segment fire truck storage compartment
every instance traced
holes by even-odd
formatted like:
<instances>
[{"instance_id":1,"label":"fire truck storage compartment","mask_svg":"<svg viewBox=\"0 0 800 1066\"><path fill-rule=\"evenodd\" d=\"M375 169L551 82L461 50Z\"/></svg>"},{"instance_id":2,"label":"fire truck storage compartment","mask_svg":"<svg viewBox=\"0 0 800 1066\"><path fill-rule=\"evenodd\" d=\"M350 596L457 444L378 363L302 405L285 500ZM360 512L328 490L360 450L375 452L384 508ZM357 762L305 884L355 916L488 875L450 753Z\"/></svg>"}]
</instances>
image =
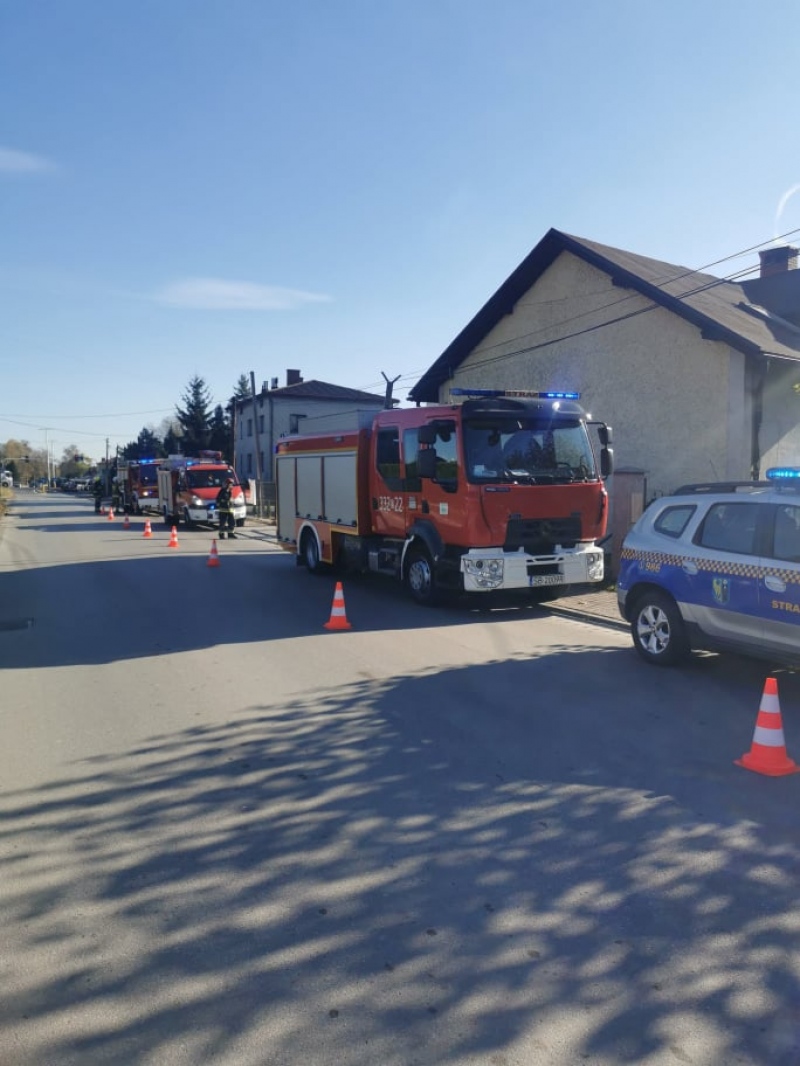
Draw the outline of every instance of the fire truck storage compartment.
<instances>
[{"instance_id":1,"label":"fire truck storage compartment","mask_svg":"<svg viewBox=\"0 0 800 1066\"><path fill-rule=\"evenodd\" d=\"M357 522L356 473L356 452L351 452L322 455L294 455L277 458L279 511L281 522L277 537L283 540L293 540L295 532L292 514L301 519L323 520L332 524L355 527Z\"/></svg>"}]
</instances>

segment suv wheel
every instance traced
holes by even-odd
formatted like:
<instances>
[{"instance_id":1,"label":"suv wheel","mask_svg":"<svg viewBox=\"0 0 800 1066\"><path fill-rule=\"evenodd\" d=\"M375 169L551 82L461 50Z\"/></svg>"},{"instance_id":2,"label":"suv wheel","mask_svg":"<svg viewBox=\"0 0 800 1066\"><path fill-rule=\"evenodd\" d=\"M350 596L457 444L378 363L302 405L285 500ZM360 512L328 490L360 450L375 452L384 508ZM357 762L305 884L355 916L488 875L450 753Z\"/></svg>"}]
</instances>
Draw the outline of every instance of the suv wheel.
<instances>
[{"instance_id":1,"label":"suv wheel","mask_svg":"<svg viewBox=\"0 0 800 1066\"><path fill-rule=\"evenodd\" d=\"M655 590L644 594L636 601L631 626L632 638L637 651L648 663L665 666L675 665L686 658L690 652L690 648L685 629L678 607L670 597Z\"/></svg>"}]
</instances>

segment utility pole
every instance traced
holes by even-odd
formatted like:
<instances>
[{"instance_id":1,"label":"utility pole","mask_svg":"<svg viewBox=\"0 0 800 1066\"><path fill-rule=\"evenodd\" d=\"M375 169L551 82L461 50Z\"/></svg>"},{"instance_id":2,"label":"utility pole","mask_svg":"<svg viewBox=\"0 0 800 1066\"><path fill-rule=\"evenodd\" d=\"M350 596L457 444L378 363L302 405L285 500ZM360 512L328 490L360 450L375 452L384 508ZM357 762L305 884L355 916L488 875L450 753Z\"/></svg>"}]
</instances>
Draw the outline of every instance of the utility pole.
<instances>
[{"instance_id":1,"label":"utility pole","mask_svg":"<svg viewBox=\"0 0 800 1066\"><path fill-rule=\"evenodd\" d=\"M106 445L105 456L105 472L104 476L105 482L105 496L110 494L109 460L109 438L106 438L105 445Z\"/></svg>"},{"instance_id":2,"label":"utility pole","mask_svg":"<svg viewBox=\"0 0 800 1066\"><path fill-rule=\"evenodd\" d=\"M256 451L257 510L259 518L263 518L263 507L262 503L263 489L263 483L261 461L260 435L256 407L256 396L254 372L250 371L251 394L253 413Z\"/></svg>"}]
</instances>

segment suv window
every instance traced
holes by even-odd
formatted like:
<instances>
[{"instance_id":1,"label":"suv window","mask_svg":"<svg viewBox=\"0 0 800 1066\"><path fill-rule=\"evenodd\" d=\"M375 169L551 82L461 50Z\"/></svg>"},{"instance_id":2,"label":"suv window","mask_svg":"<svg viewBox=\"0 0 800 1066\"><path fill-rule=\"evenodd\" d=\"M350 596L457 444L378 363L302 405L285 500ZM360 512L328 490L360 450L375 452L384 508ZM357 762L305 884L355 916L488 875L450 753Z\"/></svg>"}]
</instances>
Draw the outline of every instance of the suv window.
<instances>
[{"instance_id":1,"label":"suv window","mask_svg":"<svg viewBox=\"0 0 800 1066\"><path fill-rule=\"evenodd\" d=\"M779 505L776 509L773 555L775 559L792 562L800 562L800 506L786 505Z\"/></svg>"},{"instance_id":2,"label":"suv window","mask_svg":"<svg viewBox=\"0 0 800 1066\"><path fill-rule=\"evenodd\" d=\"M756 547L756 531L759 508L757 504L744 502L730 503L712 504L701 526L695 542L702 546L714 550L753 555L757 554Z\"/></svg>"},{"instance_id":3,"label":"suv window","mask_svg":"<svg viewBox=\"0 0 800 1066\"><path fill-rule=\"evenodd\" d=\"M680 536L696 510L695 505L680 505L668 507L658 516L654 523L654 529L662 534L676 538Z\"/></svg>"}]
</instances>

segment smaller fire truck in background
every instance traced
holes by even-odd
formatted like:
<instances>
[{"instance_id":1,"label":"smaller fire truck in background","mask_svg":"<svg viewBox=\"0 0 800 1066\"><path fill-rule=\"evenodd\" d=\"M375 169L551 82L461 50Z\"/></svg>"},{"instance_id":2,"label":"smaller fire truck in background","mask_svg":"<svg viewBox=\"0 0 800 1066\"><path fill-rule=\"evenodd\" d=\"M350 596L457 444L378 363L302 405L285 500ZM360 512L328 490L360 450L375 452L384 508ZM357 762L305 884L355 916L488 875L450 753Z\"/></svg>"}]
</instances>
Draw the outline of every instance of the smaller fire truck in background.
<instances>
[{"instance_id":1,"label":"smaller fire truck in background","mask_svg":"<svg viewBox=\"0 0 800 1066\"><path fill-rule=\"evenodd\" d=\"M160 508L158 486L158 469L161 459L143 459L133 460L117 459L117 479L123 512L130 514L140 514L146 510L159 512Z\"/></svg>"},{"instance_id":2,"label":"smaller fire truck in background","mask_svg":"<svg viewBox=\"0 0 800 1066\"><path fill-rule=\"evenodd\" d=\"M228 477L233 481L232 501L236 526L243 526L246 518L246 504L242 487L233 468L224 461L221 452L211 451L201 451L197 457L171 456L161 462L158 472L158 486L161 512L167 526L178 525L182 520L189 529L198 523L217 524L216 497Z\"/></svg>"}]
</instances>

